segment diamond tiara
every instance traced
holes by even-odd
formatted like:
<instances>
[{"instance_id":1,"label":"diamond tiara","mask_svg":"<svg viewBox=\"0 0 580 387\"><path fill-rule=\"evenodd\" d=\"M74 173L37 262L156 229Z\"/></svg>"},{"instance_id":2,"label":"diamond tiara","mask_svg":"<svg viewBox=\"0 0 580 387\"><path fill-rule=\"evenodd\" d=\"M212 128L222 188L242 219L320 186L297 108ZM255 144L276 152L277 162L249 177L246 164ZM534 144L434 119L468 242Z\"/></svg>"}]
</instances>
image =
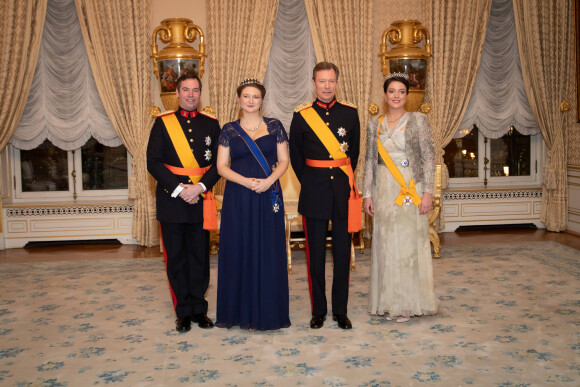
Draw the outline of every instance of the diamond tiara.
<instances>
[{"instance_id":1,"label":"diamond tiara","mask_svg":"<svg viewBox=\"0 0 580 387\"><path fill-rule=\"evenodd\" d=\"M409 79L408 75L400 72L396 72L394 73L390 73L385 79L385 80L390 79L394 77L400 77L406 79L408 82L409 80Z\"/></svg>"},{"instance_id":2,"label":"diamond tiara","mask_svg":"<svg viewBox=\"0 0 580 387\"><path fill-rule=\"evenodd\" d=\"M240 86L243 86L251 84L255 84L262 85L261 82L254 78L247 78L249 79L244 79L240 84Z\"/></svg>"}]
</instances>

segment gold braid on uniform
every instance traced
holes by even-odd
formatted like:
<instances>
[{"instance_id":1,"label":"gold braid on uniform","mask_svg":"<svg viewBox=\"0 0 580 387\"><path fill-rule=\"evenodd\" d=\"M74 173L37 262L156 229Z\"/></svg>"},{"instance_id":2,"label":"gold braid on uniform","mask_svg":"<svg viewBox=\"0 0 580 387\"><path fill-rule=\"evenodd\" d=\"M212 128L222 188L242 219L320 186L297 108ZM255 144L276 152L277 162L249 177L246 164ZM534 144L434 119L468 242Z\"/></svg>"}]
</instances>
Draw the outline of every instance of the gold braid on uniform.
<instances>
[{"instance_id":1,"label":"gold braid on uniform","mask_svg":"<svg viewBox=\"0 0 580 387\"><path fill-rule=\"evenodd\" d=\"M358 109L357 105L354 104L346 101L336 101L339 103L343 105L351 107L355 109Z\"/></svg>"},{"instance_id":2,"label":"gold braid on uniform","mask_svg":"<svg viewBox=\"0 0 580 387\"><path fill-rule=\"evenodd\" d=\"M304 109L312 106L312 102L307 102L305 103L304 103L295 107L294 111L297 112L299 112Z\"/></svg>"},{"instance_id":3,"label":"gold braid on uniform","mask_svg":"<svg viewBox=\"0 0 580 387\"><path fill-rule=\"evenodd\" d=\"M205 106L200 113L209 117L217 120L217 116L216 112L214 108L210 106Z\"/></svg>"},{"instance_id":4,"label":"gold braid on uniform","mask_svg":"<svg viewBox=\"0 0 580 387\"><path fill-rule=\"evenodd\" d=\"M169 110L162 113L156 115L158 116L155 117L160 117L171 114L175 113L178 110Z\"/></svg>"}]
</instances>

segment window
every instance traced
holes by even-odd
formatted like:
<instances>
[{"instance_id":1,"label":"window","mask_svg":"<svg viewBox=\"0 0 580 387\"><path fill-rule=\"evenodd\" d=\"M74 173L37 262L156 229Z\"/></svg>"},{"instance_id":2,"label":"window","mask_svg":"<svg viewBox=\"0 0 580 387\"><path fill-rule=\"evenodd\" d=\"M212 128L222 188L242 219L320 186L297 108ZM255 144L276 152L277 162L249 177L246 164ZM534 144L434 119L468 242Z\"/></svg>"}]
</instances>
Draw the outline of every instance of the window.
<instances>
[{"instance_id":1,"label":"window","mask_svg":"<svg viewBox=\"0 0 580 387\"><path fill-rule=\"evenodd\" d=\"M512 125L507 134L498 139L490 139L490 176L496 177L505 176L530 176L531 171L530 164L530 152L531 136L521 135Z\"/></svg>"},{"instance_id":2,"label":"window","mask_svg":"<svg viewBox=\"0 0 580 387\"><path fill-rule=\"evenodd\" d=\"M451 188L469 185L474 186L483 185L502 186L500 185L520 186L540 183L540 176L537 172L541 169L542 147L542 140L541 135L521 135L515 127L510 127L505 135L497 139L488 139L474 126L472 130L462 138L454 138L445 148L444 162L448 169Z\"/></svg>"},{"instance_id":3,"label":"window","mask_svg":"<svg viewBox=\"0 0 580 387\"><path fill-rule=\"evenodd\" d=\"M127 197L130 159L124 146L108 147L99 143L92 137L81 149L67 152L56 147L47 140L40 146L31 150L20 150L10 146L11 157L13 161L15 181L15 199L97 198L106 198Z\"/></svg>"},{"instance_id":4,"label":"window","mask_svg":"<svg viewBox=\"0 0 580 387\"><path fill-rule=\"evenodd\" d=\"M444 161L448 169L450 178L462 177L478 177L479 171L479 149L478 142L479 138L478 134L479 132L475 126L466 137L454 139L445 147Z\"/></svg>"}]
</instances>

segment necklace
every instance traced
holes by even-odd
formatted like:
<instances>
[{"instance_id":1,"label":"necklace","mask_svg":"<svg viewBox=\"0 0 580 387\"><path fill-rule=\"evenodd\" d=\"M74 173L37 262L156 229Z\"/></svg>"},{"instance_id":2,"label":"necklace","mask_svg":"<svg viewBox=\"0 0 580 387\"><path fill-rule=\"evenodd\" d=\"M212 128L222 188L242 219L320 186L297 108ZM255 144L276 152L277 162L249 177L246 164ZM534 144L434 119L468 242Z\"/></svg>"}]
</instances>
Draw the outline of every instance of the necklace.
<instances>
[{"instance_id":1,"label":"necklace","mask_svg":"<svg viewBox=\"0 0 580 387\"><path fill-rule=\"evenodd\" d=\"M257 131L262 124L263 123L263 119L261 117L260 120L258 124L255 128L251 129L245 126L244 122L240 119L240 124L245 131L249 132L253 132Z\"/></svg>"},{"instance_id":2,"label":"necklace","mask_svg":"<svg viewBox=\"0 0 580 387\"><path fill-rule=\"evenodd\" d=\"M389 120L388 118L388 114L387 117L387 121L391 123L399 121L406 113L404 113L404 114L400 116L397 119L393 120Z\"/></svg>"}]
</instances>

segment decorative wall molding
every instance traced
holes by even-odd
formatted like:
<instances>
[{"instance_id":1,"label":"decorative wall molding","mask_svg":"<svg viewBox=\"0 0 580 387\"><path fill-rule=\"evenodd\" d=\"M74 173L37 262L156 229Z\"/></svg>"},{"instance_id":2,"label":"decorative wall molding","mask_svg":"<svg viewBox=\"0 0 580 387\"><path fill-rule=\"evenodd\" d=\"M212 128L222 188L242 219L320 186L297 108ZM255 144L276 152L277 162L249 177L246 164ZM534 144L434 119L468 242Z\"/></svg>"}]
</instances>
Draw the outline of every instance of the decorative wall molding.
<instances>
[{"instance_id":1,"label":"decorative wall molding","mask_svg":"<svg viewBox=\"0 0 580 387\"><path fill-rule=\"evenodd\" d=\"M137 244L136 240L132 237L133 203L81 203L35 204L29 203L3 205L2 211L2 220L3 232L0 236L0 248L15 248L24 247L28 242L41 241L60 241L85 240L116 239L125 244Z\"/></svg>"},{"instance_id":2,"label":"decorative wall molding","mask_svg":"<svg viewBox=\"0 0 580 387\"><path fill-rule=\"evenodd\" d=\"M449 189L443 192L443 205L444 227L441 232L452 232L461 226L476 226L533 223L539 228L546 228L540 220L542 190L539 186L533 188L519 188L487 190L482 189L470 190L457 190Z\"/></svg>"},{"instance_id":3,"label":"decorative wall molding","mask_svg":"<svg viewBox=\"0 0 580 387\"><path fill-rule=\"evenodd\" d=\"M66 215L70 216L100 214L132 214L133 210L133 204L113 204L109 205L89 205L67 206L47 206L25 207L19 207L11 208L6 206L5 214L7 217L30 216L61 216Z\"/></svg>"},{"instance_id":4,"label":"decorative wall molding","mask_svg":"<svg viewBox=\"0 0 580 387\"><path fill-rule=\"evenodd\" d=\"M493 200L498 199L531 198L542 198L542 189L526 189L522 190L514 189L513 190L481 191L467 191L463 192L459 191L445 192L443 194L444 201L449 200L482 200L489 199Z\"/></svg>"}]
</instances>

